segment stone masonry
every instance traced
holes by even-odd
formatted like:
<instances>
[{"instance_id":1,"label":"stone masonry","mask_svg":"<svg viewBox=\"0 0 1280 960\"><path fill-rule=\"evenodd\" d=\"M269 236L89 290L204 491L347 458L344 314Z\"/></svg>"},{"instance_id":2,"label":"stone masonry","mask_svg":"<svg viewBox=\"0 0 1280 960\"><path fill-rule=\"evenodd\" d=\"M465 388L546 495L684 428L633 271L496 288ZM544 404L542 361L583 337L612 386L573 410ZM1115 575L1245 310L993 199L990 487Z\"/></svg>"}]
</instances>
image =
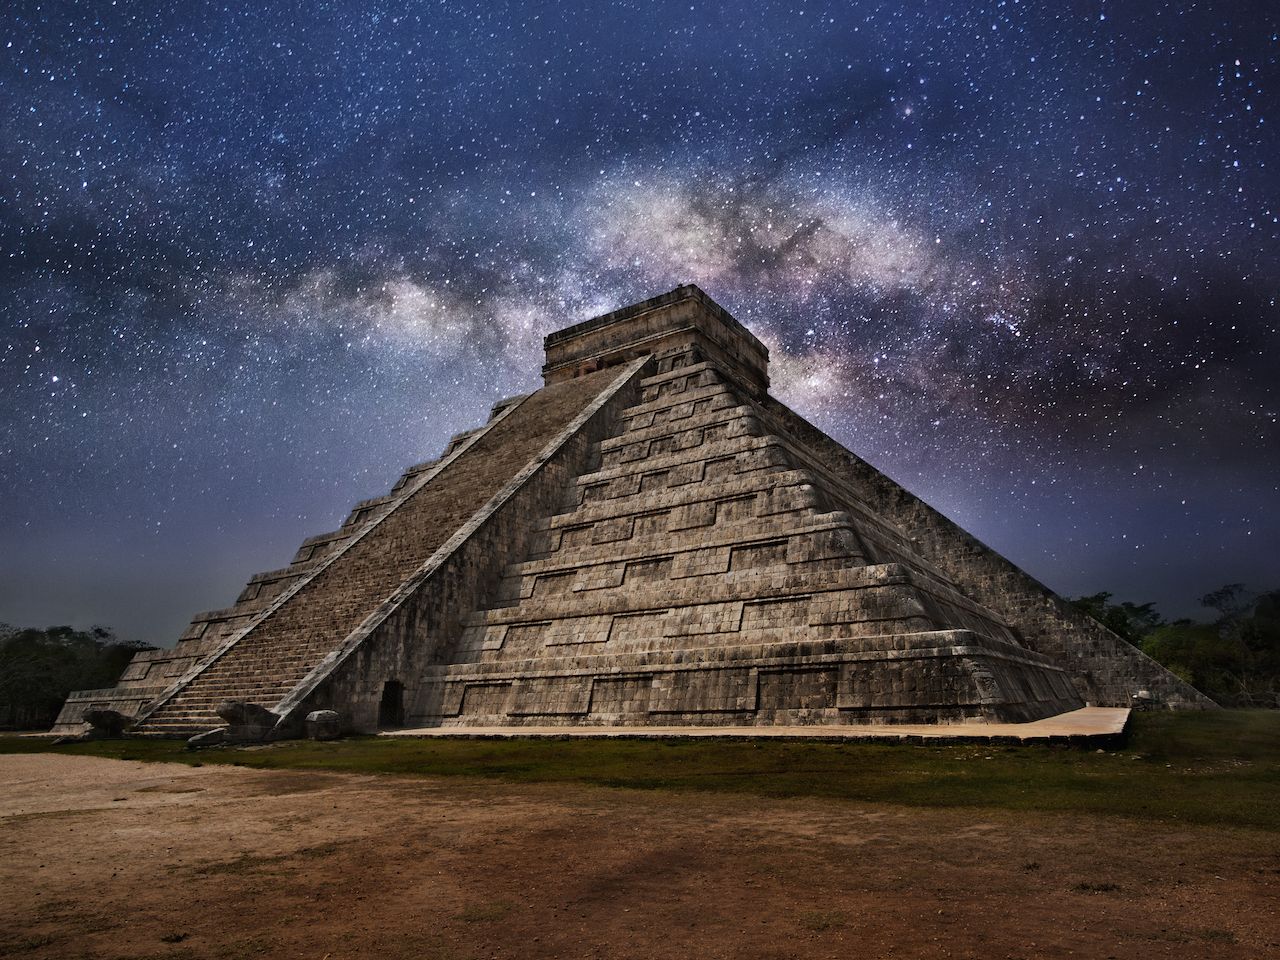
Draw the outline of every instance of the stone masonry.
<instances>
[{"instance_id":1,"label":"stone masonry","mask_svg":"<svg viewBox=\"0 0 1280 960\"><path fill-rule=\"evenodd\" d=\"M228 699L262 705L278 718L272 736L300 735L306 713L332 708L348 731L389 726L848 724L1036 720L1085 705L1124 706L1142 688L1171 706L1209 706L1209 701L770 397L766 348L696 286L667 294L549 335L543 389L496 405L487 426L455 437L439 460L410 467L388 495L358 504L340 530L306 540L289 567L254 576L233 607L197 616L174 649L139 653L114 689L72 694L55 729L72 733L86 707L108 707L135 717L137 733L187 737L222 724L214 708Z\"/></svg>"}]
</instances>

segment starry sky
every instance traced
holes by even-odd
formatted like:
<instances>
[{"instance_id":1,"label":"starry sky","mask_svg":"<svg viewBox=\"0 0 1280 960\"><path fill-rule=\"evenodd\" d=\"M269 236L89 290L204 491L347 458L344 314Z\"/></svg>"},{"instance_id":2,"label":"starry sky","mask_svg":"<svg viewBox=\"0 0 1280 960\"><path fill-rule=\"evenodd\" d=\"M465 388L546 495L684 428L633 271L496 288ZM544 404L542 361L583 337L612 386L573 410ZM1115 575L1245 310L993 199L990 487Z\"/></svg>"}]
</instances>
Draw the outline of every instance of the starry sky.
<instances>
[{"instance_id":1,"label":"starry sky","mask_svg":"<svg viewBox=\"0 0 1280 960\"><path fill-rule=\"evenodd\" d=\"M1230 580L1280 587L1280 309L1280 20L1272 3L1130 2L691 3L315 2L309 4L7 1L0 24L0 621L23 625L106 623L127 638L170 645L194 611L229 605L250 573L285 565L303 537L336 527L354 501L383 493L406 465L436 456L452 433L481 424L493 400L536 387L544 333L695 281L771 347L774 394L1063 594L1105 591L1193 616L1199 595Z\"/></svg>"}]
</instances>

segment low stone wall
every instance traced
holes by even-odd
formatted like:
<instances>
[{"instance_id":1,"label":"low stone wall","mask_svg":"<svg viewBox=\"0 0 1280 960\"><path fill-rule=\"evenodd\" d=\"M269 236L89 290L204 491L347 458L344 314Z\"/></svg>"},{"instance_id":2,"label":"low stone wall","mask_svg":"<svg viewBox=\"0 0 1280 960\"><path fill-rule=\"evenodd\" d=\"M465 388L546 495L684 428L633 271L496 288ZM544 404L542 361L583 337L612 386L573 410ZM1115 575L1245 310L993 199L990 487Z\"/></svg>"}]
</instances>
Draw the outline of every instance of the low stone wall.
<instances>
[{"instance_id":1,"label":"low stone wall","mask_svg":"<svg viewBox=\"0 0 1280 960\"><path fill-rule=\"evenodd\" d=\"M110 709L128 717L135 717L143 707L163 691L164 687L115 687L102 689L75 691L68 696L51 731L56 734L74 736L85 732L89 726L80 719L87 709Z\"/></svg>"},{"instance_id":2,"label":"low stone wall","mask_svg":"<svg viewBox=\"0 0 1280 960\"><path fill-rule=\"evenodd\" d=\"M962 630L773 644L738 644L699 649L604 655L586 655L455 666L431 670L415 724L452 726L641 725L701 726L961 722L970 718L996 722L1026 722L1076 709L1082 705L1065 673L1048 659L1021 647Z\"/></svg>"}]
</instances>

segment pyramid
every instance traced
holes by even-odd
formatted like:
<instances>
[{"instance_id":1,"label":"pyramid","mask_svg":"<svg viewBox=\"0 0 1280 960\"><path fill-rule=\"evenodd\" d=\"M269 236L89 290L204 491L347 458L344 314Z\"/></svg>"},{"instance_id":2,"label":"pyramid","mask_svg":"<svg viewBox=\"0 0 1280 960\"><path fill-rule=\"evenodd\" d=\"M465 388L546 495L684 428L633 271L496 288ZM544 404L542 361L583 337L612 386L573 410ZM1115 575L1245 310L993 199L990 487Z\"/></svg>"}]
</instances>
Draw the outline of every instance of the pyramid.
<instances>
[{"instance_id":1,"label":"pyramid","mask_svg":"<svg viewBox=\"0 0 1280 960\"><path fill-rule=\"evenodd\" d=\"M288 567L253 576L233 607L197 615L174 649L138 653L114 689L72 693L55 730L74 731L87 707L108 707L134 717L140 735L189 736L223 724L214 708L230 699L269 708L276 736L296 735L309 711L332 708L348 731L385 727L822 725L1033 721L1090 705L1127 706L1140 689L1169 707L1210 706L1209 700L768 395L768 350L698 287L683 286L669 293L548 335L542 389L498 403L484 427L454 437L439 459L410 467L386 496L359 503L339 530L306 540Z\"/></svg>"}]
</instances>

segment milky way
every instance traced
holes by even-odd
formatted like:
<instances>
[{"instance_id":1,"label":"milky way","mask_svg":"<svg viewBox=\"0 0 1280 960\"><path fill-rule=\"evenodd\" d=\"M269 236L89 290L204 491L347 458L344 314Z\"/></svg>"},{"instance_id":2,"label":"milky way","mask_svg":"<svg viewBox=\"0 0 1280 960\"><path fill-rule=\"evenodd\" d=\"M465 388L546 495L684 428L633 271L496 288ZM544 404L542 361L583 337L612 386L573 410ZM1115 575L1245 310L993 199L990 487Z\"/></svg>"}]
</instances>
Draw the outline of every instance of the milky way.
<instances>
[{"instance_id":1,"label":"milky way","mask_svg":"<svg viewBox=\"0 0 1280 960\"><path fill-rule=\"evenodd\" d=\"M132 638L170 644L193 611L228 605L249 573L285 565L302 537L337 526L352 502L385 491L404 465L433 457L452 433L479 424L494 400L535 387L545 332L695 281L770 345L775 395L1063 593L1103 591L1191 615L1197 595L1230 580L1280 586L1280 358L1276 296L1280 275L1280 30L1271 4L1166 3L461 4L15 3L1 11L0 102L6 122L0 144L0 621L106 623Z\"/></svg>"}]
</instances>

